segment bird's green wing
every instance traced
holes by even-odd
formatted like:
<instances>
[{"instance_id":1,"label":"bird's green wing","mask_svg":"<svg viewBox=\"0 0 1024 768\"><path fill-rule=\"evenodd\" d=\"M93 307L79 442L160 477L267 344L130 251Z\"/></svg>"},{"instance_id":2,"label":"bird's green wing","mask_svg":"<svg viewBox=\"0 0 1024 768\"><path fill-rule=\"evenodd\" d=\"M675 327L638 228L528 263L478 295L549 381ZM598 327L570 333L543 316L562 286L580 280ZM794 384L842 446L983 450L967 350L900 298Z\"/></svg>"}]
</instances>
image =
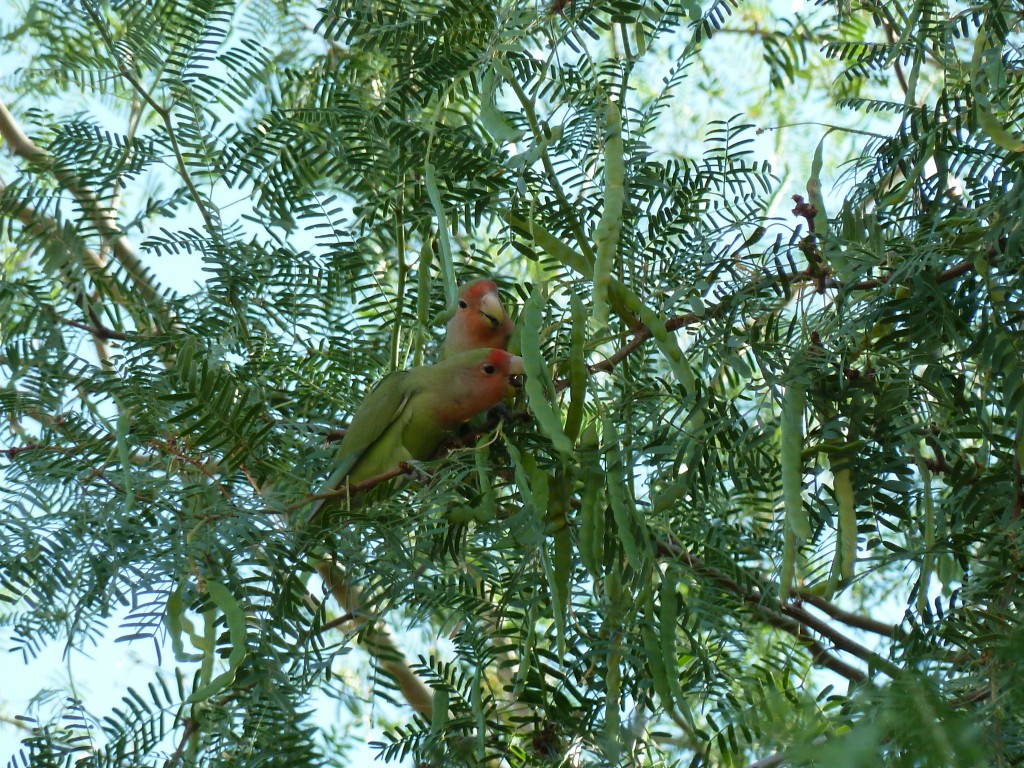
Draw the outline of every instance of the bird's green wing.
<instances>
[{"instance_id":1,"label":"bird's green wing","mask_svg":"<svg viewBox=\"0 0 1024 768\"><path fill-rule=\"evenodd\" d=\"M398 371L390 374L380 381L362 402L351 420L349 428L339 448L334 469L325 485L324 490L340 487L341 480L348 476L359 461L385 433L389 427L401 418L415 390L409 371Z\"/></svg>"},{"instance_id":2,"label":"bird's green wing","mask_svg":"<svg viewBox=\"0 0 1024 768\"><path fill-rule=\"evenodd\" d=\"M353 417L336 455L334 466L327 480L320 487L317 493L325 493L339 489L359 462L377 443L394 423L403 417L404 412L416 390L413 379L408 376L408 371L398 371L390 374L380 381L363 400ZM306 520L314 520L327 499L320 499L315 502Z\"/></svg>"}]
</instances>

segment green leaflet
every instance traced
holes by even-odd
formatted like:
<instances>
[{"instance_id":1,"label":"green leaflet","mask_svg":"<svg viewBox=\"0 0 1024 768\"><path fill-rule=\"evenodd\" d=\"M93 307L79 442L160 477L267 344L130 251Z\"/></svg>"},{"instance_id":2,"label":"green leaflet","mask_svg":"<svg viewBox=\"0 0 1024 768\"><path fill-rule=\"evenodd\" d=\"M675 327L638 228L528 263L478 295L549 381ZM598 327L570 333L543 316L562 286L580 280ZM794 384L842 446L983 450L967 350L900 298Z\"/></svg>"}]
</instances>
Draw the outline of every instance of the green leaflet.
<instances>
[{"instance_id":1,"label":"green leaflet","mask_svg":"<svg viewBox=\"0 0 1024 768\"><path fill-rule=\"evenodd\" d=\"M657 614L653 596L653 590L647 588L644 603L644 617L640 624L641 637L646 655L646 661L650 670L653 689L661 701L663 707L667 710L672 707L673 698L669 678L669 670L666 665L661 641L654 631L653 624ZM661 633L664 634L664 626Z\"/></svg>"},{"instance_id":2,"label":"green leaflet","mask_svg":"<svg viewBox=\"0 0 1024 768\"><path fill-rule=\"evenodd\" d=\"M533 463L530 480L530 486L538 512L546 512L544 523L545 533L540 550L541 560L545 573L556 631L556 640L559 652L564 657L567 632L566 619L572 567L572 546L571 537L566 518L567 500L564 477L554 477ZM553 540L553 548L548 547L545 536L550 530Z\"/></svg>"},{"instance_id":3,"label":"green leaflet","mask_svg":"<svg viewBox=\"0 0 1024 768\"><path fill-rule=\"evenodd\" d=\"M795 575L795 568L797 552L797 544L796 537L787 524L783 531L783 553L780 567L779 588L780 600L787 600L792 591Z\"/></svg>"},{"instance_id":4,"label":"green leaflet","mask_svg":"<svg viewBox=\"0 0 1024 768\"><path fill-rule=\"evenodd\" d=\"M516 690L520 692L528 679L534 657L536 638L536 622L528 609L524 616L523 623L526 628L526 632L519 647L519 666L514 680Z\"/></svg>"},{"instance_id":5,"label":"green leaflet","mask_svg":"<svg viewBox=\"0 0 1024 768\"><path fill-rule=\"evenodd\" d=\"M545 301L538 286L524 306L520 321L522 328L522 350L523 364L526 375L525 385L530 407L542 432L549 438L556 449L565 456L571 456L574 452L573 443L563 430L560 418L554 407L548 399L549 393L553 398L554 390L546 366L540 354L540 333L541 311Z\"/></svg>"},{"instance_id":6,"label":"green leaflet","mask_svg":"<svg viewBox=\"0 0 1024 768\"><path fill-rule=\"evenodd\" d=\"M830 235L829 221L821 189L820 175L823 164L823 149L828 133L826 133L816 147L809 176L806 185L808 200L816 210L813 220L816 241L825 261L842 280L851 280L853 276L847 257L840 248L835 245L835 241Z\"/></svg>"},{"instance_id":7,"label":"green leaflet","mask_svg":"<svg viewBox=\"0 0 1024 768\"><path fill-rule=\"evenodd\" d=\"M804 440L803 425L803 412L806 394L802 386L792 383L787 385L783 394L780 433L780 457L784 510L784 540L782 561L780 569L780 599L786 600L791 592L795 577L798 543L810 537L810 525L802 499L802 449Z\"/></svg>"},{"instance_id":8,"label":"green leaflet","mask_svg":"<svg viewBox=\"0 0 1024 768\"><path fill-rule=\"evenodd\" d=\"M667 673L671 697L665 702L666 708L674 703L675 709L688 723L692 729L695 724L679 681L679 667L676 640L676 635L678 612L675 568L669 566L663 575L660 597L660 638L661 654Z\"/></svg>"},{"instance_id":9,"label":"green leaflet","mask_svg":"<svg viewBox=\"0 0 1024 768\"><path fill-rule=\"evenodd\" d=\"M578 544L582 563L595 579L602 575L604 529L604 509L598 485L599 478L588 474L581 496L579 520Z\"/></svg>"},{"instance_id":10,"label":"green leaflet","mask_svg":"<svg viewBox=\"0 0 1024 768\"><path fill-rule=\"evenodd\" d=\"M1020 413L1018 420L1016 443L1016 455L1018 466L1024 467L1024 413Z\"/></svg>"},{"instance_id":11,"label":"green leaflet","mask_svg":"<svg viewBox=\"0 0 1024 768\"><path fill-rule=\"evenodd\" d=\"M443 687L437 687L433 689L432 712L430 731L433 736L438 737L442 732L448 718L449 692L447 688Z\"/></svg>"},{"instance_id":12,"label":"green leaflet","mask_svg":"<svg viewBox=\"0 0 1024 768\"><path fill-rule=\"evenodd\" d=\"M631 566L638 570L646 560L647 550L646 530L642 520L637 513L631 498L626 489L632 485L618 444L619 440L613 421L606 415L603 419L603 432L607 455L607 492L620 543ZM644 536L642 544L638 541L633 529L635 523Z\"/></svg>"},{"instance_id":13,"label":"green leaflet","mask_svg":"<svg viewBox=\"0 0 1024 768\"><path fill-rule=\"evenodd\" d=\"M987 96L977 90L974 94L977 123L982 130L998 147L1010 152L1017 153L1024 152L1024 141L1005 128L1002 122L996 114Z\"/></svg>"},{"instance_id":14,"label":"green leaflet","mask_svg":"<svg viewBox=\"0 0 1024 768\"><path fill-rule=\"evenodd\" d=\"M446 302L448 307L454 307L457 297L457 285L454 267L448 226L442 198L437 184L436 173L432 163L427 162L425 166L425 183L428 196L434 210L437 223L439 248L441 260L441 272L444 282Z\"/></svg>"},{"instance_id":15,"label":"green leaflet","mask_svg":"<svg viewBox=\"0 0 1024 768\"><path fill-rule=\"evenodd\" d=\"M821 186L820 175L823 164L823 148L826 135L819 141L814 154L810 174L806 183L809 201L817 211L814 217L815 232L820 242L829 234L829 227L827 214L821 192Z\"/></svg>"},{"instance_id":16,"label":"green leaflet","mask_svg":"<svg viewBox=\"0 0 1024 768\"><path fill-rule=\"evenodd\" d=\"M620 112L615 102L609 101L607 111L605 141L605 183L603 213L594 233L596 252L593 276L594 293L593 298L593 316L596 324L600 327L607 325L609 312L609 287L620 235L625 197L624 182L625 176L624 149L621 131L622 126Z\"/></svg>"},{"instance_id":17,"label":"green leaflet","mask_svg":"<svg viewBox=\"0 0 1024 768\"><path fill-rule=\"evenodd\" d=\"M132 461L131 452L126 439L131 427L131 410L118 403L119 411L116 426L116 440L118 453L123 475L125 499L125 507L129 510L133 508L135 498L132 477Z\"/></svg>"},{"instance_id":18,"label":"green leaflet","mask_svg":"<svg viewBox=\"0 0 1024 768\"><path fill-rule=\"evenodd\" d=\"M585 462L581 474L583 486L580 496L578 543L581 561L595 579L600 578L603 571L605 520L605 509L602 491L604 484L596 451L599 441L595 424L591 423L582 431L581 448L591 450L584 453L583 459Z\"/></svg>"},{"instance_id":19,"label":"green leaflet","mask_svg":"<svg viewBox=\"0 0 1024 768\"><path fill-rule=\"evenodd\" d=\"M970 69L976 119L981 130L998 146L1007 151L1015 153L1024 152L1024 141L1007 130L998 116L987 94L988 90L989 68L998 75L1000 65L999 62L998 49L990 45L990 33L983 27L979 31L974 47Z\"/></svg>"},{"instance_id":20,"label":"green leaflet","mask_svg":"<svg viewBox=\"0 0 1024 768\"><path fill-rule=\"evenodd\" d=\"M786 387L782 401L780 462L786 527L794 533L801 541L809 538L811 532L808 517L802 501L802 461L801 454L804 440L803 425L803 412L806 395L803 387L793 383Z\"/></svg>"},{"instance_id":21,"label":"green leaflet","mask_svg":"<svg viewBox=\"0 0 1024 768\"><path fill-rule=\"evenodd\" d=\"M556 615L556 624L561 624L561 629L565 630L565 614L571 597L570 592L572 569L572 543L568 525L554 533L554 573L560 611Z\"/></svg>"},{"instance_id":22,"label":"green leaflet","mask_svg":"<svg viewBox=\"0 0 1024 768\"><path fill-rule=\"evenodd\" d=\"M583 416L588 374L585 357L586 323L586 311L582 301L575 293L570 295L571 328L571 341L569 365L569 404L564 431L569 440L574 442L579 435Z\"/></svg>"},{"instance_id":23,"label":"green leaflet","mask_svg":"<svg viewBox=\"0 0 1024 768\"><path fill-rule=\"evenodd\" d=\"M611 651L608 656L608 667L606 676L605 723L604 737L606 744L606 749L610 763L614 765L617 761L620 750L620 717L619 702L621 691L621 655L617 649Z\"/></svg>"},{"instance_id":24,"label":"green leaflet","mask_svg":"<svg viewBox=\"0 0 1024 768\"><path fill-rule=\"evenodd\" d=\"M497 507L492 480L490 474L489 453L489 437L481 436L476 449L473 453L476 472L481 493L480 499L474 510L473 516L477 521L484 522L494 520L497 515Z\"/></svg>"},{"instance_id":25,"label":"green leaflet","mask_svg":"<svg viewBox=\"0 0 1024 768\"><path fill-rule=\"evenodd\" d=\"M502 145L518 141L523 137L524 132L513 125L504 113L497 108L495 100L497 90L500 86L500 79L509 79L514 76L505 64L496 58L485 65L485 70L481 85L481 98L480 121L483 127L495 142Z\"/></svg>"},{"instance_id":26,"label":"green leaflet","mask_svg":"<svg viewBox=\"0 0 1024 768\"><path fill-rule=\"evenodd\" d=\"M231 649L228 659L228 668L208 683L193 692L185 703L194 703L205 700L226 688L232 683L238 668L244 660L246 655L247 630L244 613L228 588L216 580L206 580L207 594L224 615L229 631ZM207 651L208 655L213 652L212 648Z\"/></svg>"},{"instance_id":27,"label":"green leaflet","mask_svg":"<svg viewBox=\"0 0 1024 768\"><path fill-rule=\"evenodd\" d=\"M833 486L838 508L838 545L836 551L836 556L840 562L839 573L844 580L851 580L854 576L857 546L857 526L855 502L851 469L848 464L833 472Z\"/></svg>"},{"instance_id":28,"label":"green leaflet","mask_svg":"<svg viewBox=\"0 0 1024 768\"><path fill-rule=\"evenodd\" d=\"M542 550L542 560L549 585L549 592L556 632L556 641L559 654L564 658L566 651L565 644L567 633L566 619L570 588L572 565L572 545L570 532L563 513L561 517L561 527L553 532L553 546L551 551L545 544ZM559 496L559 490L556 486L550 496L549 504ZM537 468L534 474L541 473L548 479L548 474Z\"/></svg>"},{"instance_id":29,"label":"green leaflet","mask_svg":"<svg viewBox=\"0 0 1024 768\"><path fill-rule=\"evenodd\" d=\"M423 238L423 245L419 253L418 270L417 319L419 336L417 348L417 364L420 364L420 355L425 339L425 335L430 324L430 319L429 315L431 282L430 269L433 253L428 236Z\"/></svg>"},{"instance_id":30,"label":"green leaflet","mask_svg":"<svg viewBox=\"0 0 1024 768\"><path fill-rule=\"evenodd\" d=\"M471 709L476 727L476 756L478 761L483 762L485 754L487 730L486 725L486 711L483 705L482 696L484 683L483 676L483 668L479 666L474 670L473 682L471 690Z\"/></svg>"},{"instance_id":31,"label":"green leaflet","mask_svg":"<svg viewBox=\"0 0 1024 768\"><path fill-rule=\"evenodd\" d=\"M619 643L621 639L621 621L625 602L632 600L628 591L623 588L621 569L612 567L608 572L604 582L607 611L605 623L609 632L607 656L605 711L605 728L602 740L611 765L616 763L620 750L621 728L620 700L621 696L621 652Z\"/></svg>"},{"instance_id":32,"label":"green leaflet","mask_svg":"<svg viewBox=\"0 0 1024 768\"><path fill-rule=\"evenodd\" d=\"M923 616L928 614L928 596L931 580L934 570L934 555L933 550L935 542L935 516L934 501L932 493L932 473L923 460L919 458L918 463L922 478L922 503L924 515L923 523L925 544L925 552L922 559L917 597L917 609Z\"/></svg>"},{"instance_id":33,"label":"green leaflet","mask_svg":"<svg viewBox=\"0 0 1024 768\"><path fill-rule=\"evenodd\" d=\"M199 661L204 657L200 654L185 653L182 637L183 632L188 635L194 647L201 650L212 652L212 648L207 649L203 638L196 633L190 620L186 617L184 602L182 596L183 584L177 587L168 597L165 621L172 645L172 650L177 661L183 663Z\"/></svg>"}]
</instances>

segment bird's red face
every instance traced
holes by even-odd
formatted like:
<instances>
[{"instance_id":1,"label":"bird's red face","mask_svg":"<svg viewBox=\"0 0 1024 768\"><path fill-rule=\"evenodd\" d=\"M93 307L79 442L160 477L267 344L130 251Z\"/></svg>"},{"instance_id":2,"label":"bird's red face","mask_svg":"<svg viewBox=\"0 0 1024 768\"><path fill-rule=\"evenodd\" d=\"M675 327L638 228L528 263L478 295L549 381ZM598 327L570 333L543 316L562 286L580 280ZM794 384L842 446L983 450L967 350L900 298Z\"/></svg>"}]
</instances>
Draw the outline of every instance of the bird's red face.
<instances>
[{"instance_id":1,"label":"bird's red face","mask_svg":"<svg viewBox=\"0 0 1024 768\"><path fill-rule=\"evenodd\" d=\"M512 355L501 349L488 350L477 350L472 367L460 368L456 379L451 382L451 391L454 407L447 415L448 422L463 423L476 415L496 406L515 392L510 380L511 376L524 374L522 357ZM466 359L466 354L458 356L455 361Z\"/></svg>"},{"instance_id":2,"label":"bird's red face","mask_svg":"<svg viewBox=\"0 0 1024 768\"><path fill-rule=\"evenodd\" d=\"M497 286L492 280L481 280L465 286L460 290L456 313L449 326L449 332L458 336L456 352L476 348L490 348L505 349L513 329L513 323L506 313L499 297Z\"/></svg>"},{"instance_id":3,"label":"bird's red face","mask_svg":"<svg viewBox=\"0 0 1024 768\"><path fill-rule=\"evenodd\" d=\"M510 381L510 377L516 375L522 375L524 371L522 358L511 354L501 349L491 349L490 353L477 370L481 384L481 388L487 391L489 395L494 395L498 397L493 405L514 394L514 389Z\"/></svg>"}]
</instances>

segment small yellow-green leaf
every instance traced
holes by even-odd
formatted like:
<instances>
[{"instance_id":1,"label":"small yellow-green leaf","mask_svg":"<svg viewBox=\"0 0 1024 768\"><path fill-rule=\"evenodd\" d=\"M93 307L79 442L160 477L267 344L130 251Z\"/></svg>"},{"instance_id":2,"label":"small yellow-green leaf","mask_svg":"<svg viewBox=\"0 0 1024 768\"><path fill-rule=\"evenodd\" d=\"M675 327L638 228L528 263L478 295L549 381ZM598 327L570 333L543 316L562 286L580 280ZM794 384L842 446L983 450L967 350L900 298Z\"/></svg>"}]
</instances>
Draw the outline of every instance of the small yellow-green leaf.
<instances>
[{"instance_id":1,"label":"small yellow-green leaf","mask_svg":"<svg viewBox=\"0 0 1024 768\"><path fill-rule=\"evenodd\" d=\"M849 580L854 577L857 546L857 528L855 500L850 464L846 464L833 472L833 490L836 498L838 509L838 543L836 555L840 560L840 567L839 572L844 580Z\"/></svg>"},{"instance_id":2,"label":"small yellow-green leaf","mask_svg":"<svg viewBox=\"0 0 1024 768\"><path fill-rule=\"evenodd\" d=\"M542 312L545 300L538 286L524 306L520 321L522 329L522 350L523 365L526 376L525 387L530 407L542 432L549 438L556 449L565 456L571 456L573 452L573 444L562 428L561 420L553 405L548 399L548 394L554 390L546 365L541 356L540 349L540 328Z\"/></svg>"},{"instance_id":3,"label":"small yellow-green leaf","mask_svg":"<svg viewBox=\"0 0 1024 768\"><path fill-rule=\"evenodd\" d=\"M119 411L116 426L116 443L122 470L125 498L125 507L129 512L134 506L134 495L132 475L132 461L131 452L127 440L127 436L131 427L131 413L130 409L118 403Z\"/></svg>"},{"instance_id":4,"label":"small yellow-green leaf","mask_svg":"<svg viewBox=\"0 0 1024 768\"><path fill-rule=\"evenodd\" d=\"M602 327L608 323L609 297L609 287L620 235L625 197L624 181L625 177L624 150L620 112L614 101L608 101L605 140L605 184L602 216L594 232L596 251L593 278L594 289L593 298L593 317L598 327Z\"/></svg>"},{"instance_id":5,"label":"small yellow-green leaf","mask_svg":"<svg viewBox=\"0 0 1024 768\"><path fill-rule=\"evenodd\" d=\"M207 699L226 688L233 682L238 668L245 659L247 652L247 632L244 613L228 588L216 580L207 580L206 585L208 594L213 602L223 614L228 628L231 647L227 663L229 668L204 686L192 693L185 703L193 703Z\"/></svg>"},{"instance_id":6,"label":"small yellow-green leaf","mask_svg":"<svg viewBox=\"0 0 1024 768\"><path fill-rule=\"evenodd\" d=\"M569 374L569 404L564 431L570 441L575 441L579 434L583 416L588 374L585 359L586 314L583 302L576 294L571 294L570 299L571 320Z\"/></svg>"},{"instance_id":7,"label":"small yellow-green leaf","mask_svg":"<svg viewBox=\"0 0 1024 768\"><path fill-rule=\"evenodd\" d=\"M449 308L454 306L457 298L457 287L455 274L448 226L442 198L438 187L435 168L432 163L427 162L425 166L425 183L428 197L434 210L437 224L439 249L441 260L441 273L444 283L446 304Z\"/></svg>"},{"instance_id":8,"label":"small yellow-green leaf","mask_svg":"<svg viewBox=\"0 0 1024 768\"><path fill-rule=\"evenodd\" d=\"M810 525L802 500L802 452L804 435L803 428L803 411L805 400L805 392L802 386L792 382L786 387L782 402L781 435L781 449L780 460L786 528L790 530L802 541L810 537Z\"/></svg>"}]
</instances>

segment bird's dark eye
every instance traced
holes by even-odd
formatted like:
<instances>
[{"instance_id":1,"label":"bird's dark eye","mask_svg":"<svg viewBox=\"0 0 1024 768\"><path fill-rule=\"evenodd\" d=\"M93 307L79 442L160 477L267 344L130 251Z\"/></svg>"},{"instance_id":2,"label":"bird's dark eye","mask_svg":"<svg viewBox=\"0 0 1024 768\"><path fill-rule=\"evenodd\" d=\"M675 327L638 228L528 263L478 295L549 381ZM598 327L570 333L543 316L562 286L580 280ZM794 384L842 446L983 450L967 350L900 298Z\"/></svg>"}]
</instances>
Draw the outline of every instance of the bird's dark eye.
<instances>
[{"instance_id":1,"label":"bird's dark eye","mask_svg":"<svg viewBox=\"0 0 1024 768\"><path fill-rule=\"evenodd\" d=\"M460 299L458 302L458 307L461 309L467 309L468 307L468 303L464 300Z\"/></svg>"},{"instance_id":2,"label":"bird's dark eye","mask_svg":"<svg viewBox=\"0 0 1024 768\"><path fill-rule=\"evenodd\" d=\"M485 364L482 368L483 372L488 375L493 375L496 371L496 367L492 364Z\"/></svg>"}]
</instances>

